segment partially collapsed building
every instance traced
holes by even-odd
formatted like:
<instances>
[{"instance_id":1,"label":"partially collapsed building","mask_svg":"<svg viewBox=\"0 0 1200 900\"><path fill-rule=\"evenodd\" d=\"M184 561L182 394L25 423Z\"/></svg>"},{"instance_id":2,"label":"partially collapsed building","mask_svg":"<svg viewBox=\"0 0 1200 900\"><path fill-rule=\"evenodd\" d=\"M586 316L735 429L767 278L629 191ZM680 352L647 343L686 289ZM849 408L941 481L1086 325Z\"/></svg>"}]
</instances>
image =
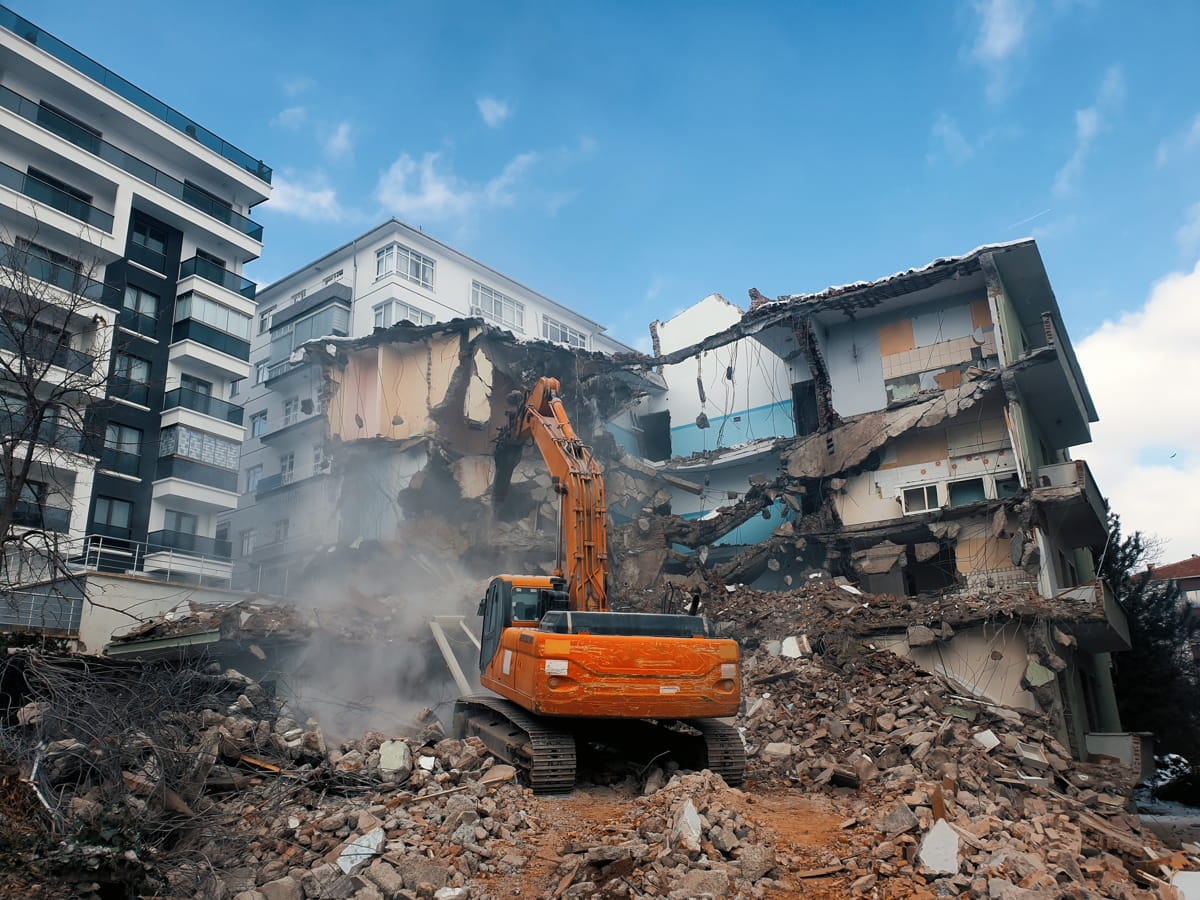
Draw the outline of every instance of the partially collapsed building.
<instances>
[{"instance_id":1,"label":"partially collapsed building","mask_svg":"<svg viewBox=\"0 0 1200 900\"><path fill-rule=\"evenodd\" d=\"M1092 551L1107 539L1106 506L1084 462L1070 458L1069 448L1087 442L1096 416L1036 244L1030 240L991 246L876 281L769 300L753 290L748 312L714 294L670 321L653 323L654 357L605 355L541 342L524 342L475 318L418 327L403 323L358 339L321 339L303 349L323 375L316 411L325 419L331 469L318 503L305 512L325 527L330 545L410 547L405 563L442 552L470 575L553 567L557 497L536 460L524 461L504 506L491 508L491 445L516 392L541 373L559 377L578 428L605 462L611 521L614 593L629 600L671 590L698 593L717 584L783 592L816 579L846 584L847 616L852 616L854 590L915 600L903 625L879 631L878 641L952 680L964 695L1054 712L1065 738L1080 756L1103 734L1119 731L1107 654L1129 647L1122 611L1095 575ZM303 582L318 589L330 555L315 553ZM946 616L956 599L987 598L968 616Z\"/></svg>"}]
</instances>

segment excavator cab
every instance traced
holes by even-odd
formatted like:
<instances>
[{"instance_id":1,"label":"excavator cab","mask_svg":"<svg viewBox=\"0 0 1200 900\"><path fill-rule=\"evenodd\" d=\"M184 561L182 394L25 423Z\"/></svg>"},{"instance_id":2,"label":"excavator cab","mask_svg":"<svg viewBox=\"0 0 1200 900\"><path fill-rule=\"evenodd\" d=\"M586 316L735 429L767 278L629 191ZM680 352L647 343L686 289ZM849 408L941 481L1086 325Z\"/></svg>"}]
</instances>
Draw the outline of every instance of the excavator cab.
<instances>
[{"instance_id":1,"label":"excavator cab","mask_svg":"<svg viewBox=\"0 0 1200 900\"><path fill-rule=\"evenodd\" d=\"M477 611L484 618L480 651L480 671L485 672L499 645L502 632L510 626L536 627L547 613L569 609L569 596L563 579L558 577L501 575L493 579Z\"/></svg>"}]
</instances>

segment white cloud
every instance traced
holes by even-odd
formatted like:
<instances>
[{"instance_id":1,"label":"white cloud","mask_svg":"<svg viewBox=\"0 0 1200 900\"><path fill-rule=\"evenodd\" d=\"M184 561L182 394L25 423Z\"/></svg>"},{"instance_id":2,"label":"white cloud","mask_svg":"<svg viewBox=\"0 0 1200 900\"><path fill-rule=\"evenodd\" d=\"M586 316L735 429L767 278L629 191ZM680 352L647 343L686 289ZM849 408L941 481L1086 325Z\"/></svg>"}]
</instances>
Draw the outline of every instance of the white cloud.
<instances>
[{"instance_id":1,"label":"white cloud","mask_svg":"<svg viewBox=\"0 0 1200 900\"><path fill-rule=\"evenodd\" d=\"M1165 540L1164 563L1200 552L1200 518L1196 514L1196 498L1200 496L1200 416L1196 416L1192 386L1200 382L1200 355L1194 351L1200 343L1200 263L1189 273L1173 273L1155 284L1143 308L1106 323L1078 344L1078 355L1101 419L1093 428L1093 443L1077 451L1091 465L1101 491L1121 517L1125 534L1141 530Z\"/></svg>"},{"instance_id":2,"label":"white cloud","mask_svg":"<svg viewBox=\"0 0 1200 900\"><path fill-rule=\"evenodd\" d=\"M1200 249L1200 201L1190 207L1185 215L1185 220L1177 232L1176 237L1181 248L1186 252L1190 252Z\"/></svg>"},{"instance_id":3,"label":"white cloud","mask_svg":"<svg viewBox=\"0 0 1200 900\"><path fill-rule=\"evenodd\" d=\"M293 176L288 173L281 174L277 172L274 177L271 195L266 207L273 211L295 216L306 221L339 221L346 215L338 200L335 189L329 185L323 175Z\"/></svg>"},{"instance_id":4,"label":"white cloud","mask_svg":"<svg viewBox=\"0 0 1200 900\"><path fill-rule=\"evenodd\" d=\"M426 153L419 162L403 153L379 179L375 195L387 212L409 219L425 221L465 220L478 210L510 206L516 201L515 188L518 182L539 159L538 153L529 152L519 155L509 162L499 174L481 184L472 184L439 165L439 153Z\"/></svg>"},{"instance_id":5,"label":"white cloud","mask_svg":"<svg viewBox=\"0 0 1200 900\"><path fill-rule=\"evenodd\" d=\"M476 101L480 114L487 125L492 128L497 128L511 116L511 110L507 102L484 96Z\"/></svg>"},{"instance_id":6,"label":"white cloud","mask_svg":"<svg viewBox=\"0 0 1200 900\"><path fill-rule=\"evenodd\" d=\"M347 122L340 122L325 139L323 145L324 155L329 159L335 161L348 158L353 153L353 142L351 136L351 125Z\"/></svg>"},{"instance_id":7,"label":"white cloud","mask_svg":"<svg viewBox=\"0 0 1200 900\"><path fill-rule=\"evenodd\" d=\"M280 111L272 120L272 125L292 130L298 129L307 119L307 109L303 106L293 106Z\"/></svg>"},{"instance_id":8,"label":"white cloud","mask_svg":"<svg viewBox=\"0 0 1200 900\"><path fill-rule=\"evenodd\" d=\"M1186 154L1200 147L1200 114L1197 114L1184 132L1164 139L1159 145L1156 156L1156 161L1159 166L1164 166L1173 159Z\"/></svg>"},{"instance_id":9,"label":"white cloud","mask_svg":"<svg viewBox=\"0 0 1200 900\"><path fill-rule=\"evenodd\" d=\"M979 30L970 55L990 73L987 91L990 101L1000 101L1007 91L1008 68L1011 57L1019 50L1027 35L1027 25L1032 9L1030 0L975 0L974 8L980 19Z\"/></svg>"},{"instance_id":10,"label":"white cloud","mask_svg":"<svg viewBox=\"0 0 1200 900\"><path fill-rule=\"evenodd\" d=\"M974 154L974 150L962 133L953 118L945 113L941 113L931 129L931 138L934 144L934 148L926 158L931 163L943 154L956 164L960 165L970 160Z\"/></svg>"},{"instance_id":11,"label":"white cloud","mask_svg":"<svg viewBox=\"0 0 1200 900\"><path fill-rule=\"evenodd\" d=\"M1107 71L1098 91L1096 100L1091 106L1075 111L1076 145L1072 155L1055 176L1054 191L1060 195L1070 193L1082 176L1090 149L1099 133L1108 127L1110 118L1122 105L1126 92L1124 79L1119 66L1112 66Z\"/></svg>"}]
</instances>

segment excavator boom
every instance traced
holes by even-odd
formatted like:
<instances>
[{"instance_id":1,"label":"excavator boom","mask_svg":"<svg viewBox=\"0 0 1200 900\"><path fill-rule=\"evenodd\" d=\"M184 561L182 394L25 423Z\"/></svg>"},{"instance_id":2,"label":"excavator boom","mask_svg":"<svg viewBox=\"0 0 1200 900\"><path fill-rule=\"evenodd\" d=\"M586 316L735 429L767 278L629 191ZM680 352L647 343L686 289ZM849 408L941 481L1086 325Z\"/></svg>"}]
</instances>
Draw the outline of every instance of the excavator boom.
<instances>
[{"instance_id":1,"label":"excavator boom","mask_svg":"<svg viewBox=\"0 0 1200 900\"><path fill-rule=\"evenodd\" d=\"M557 379L542 376L510 415L509 423L501 432L497 442L495 493L502 501L524 445L531 440L537 445L549 468L556 491L562 496L559 541L560 577L566 577L569 607L573 611L601 612L608 609L607 576L606 503L601 469L590 450L578 437L567 416L558 393L560 386Z\"/></svg>"}]
</instances>

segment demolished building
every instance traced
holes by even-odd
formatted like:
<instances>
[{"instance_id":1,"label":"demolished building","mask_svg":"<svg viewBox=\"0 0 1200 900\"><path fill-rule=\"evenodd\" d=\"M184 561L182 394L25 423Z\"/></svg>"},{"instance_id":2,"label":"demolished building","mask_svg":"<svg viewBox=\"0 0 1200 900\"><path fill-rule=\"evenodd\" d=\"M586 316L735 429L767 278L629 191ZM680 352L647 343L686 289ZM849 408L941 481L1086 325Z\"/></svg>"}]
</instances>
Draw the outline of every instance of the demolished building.
<instances>
[{"instance_id":1,"label":"demolished building","mask_svg":"<svg viewBox=\"0 0 1200 900\"><path fill-rule=\"evenodd\" d=\"M316 413L325 422L331 465L301 514L323 523L330 546L396 545L414 548L403 572L354 566L350 581L391 578L468 612L477 598L447 598L438 574L447 557L471 580L500 571L552 569L558 503L548 475L528 460L519 467L505 505L493 508L489 494L494 439L512 403L510 396L544 373L559 378L576 424L607 469L614 596L633 604L670 589L698 594L718 584L784 592L813 579L837 578L872 594L937 599L939 604L912 603L910 620L878 641L951 680L967 695L1049 712L1076 756L1087 757L1090 736L1120 732L1109 672L1109 653L1128 648L1128 629L1119 606L1096 575L1091 555L1107 538L1107 508L1084 462L1070 458L1069 448L1090 440L1089 424L1097 418L1036 244L1029 240L986 247L879 280L770 300L753 290L748 312L714 294L667 322L653 323L654 356L613 356L518 339L475 318L418 327L403 323L362 338L320 339L302 349L323 375ZM984 596L1055 600L1056 616L992 614L988 604L941 639L940 602ZM328 558L317 552L300 581L315 591L341 590L339 579L321 579ZM911 640L906 625L931 626L933 640Z\"/></svg>"}]
</instances>

